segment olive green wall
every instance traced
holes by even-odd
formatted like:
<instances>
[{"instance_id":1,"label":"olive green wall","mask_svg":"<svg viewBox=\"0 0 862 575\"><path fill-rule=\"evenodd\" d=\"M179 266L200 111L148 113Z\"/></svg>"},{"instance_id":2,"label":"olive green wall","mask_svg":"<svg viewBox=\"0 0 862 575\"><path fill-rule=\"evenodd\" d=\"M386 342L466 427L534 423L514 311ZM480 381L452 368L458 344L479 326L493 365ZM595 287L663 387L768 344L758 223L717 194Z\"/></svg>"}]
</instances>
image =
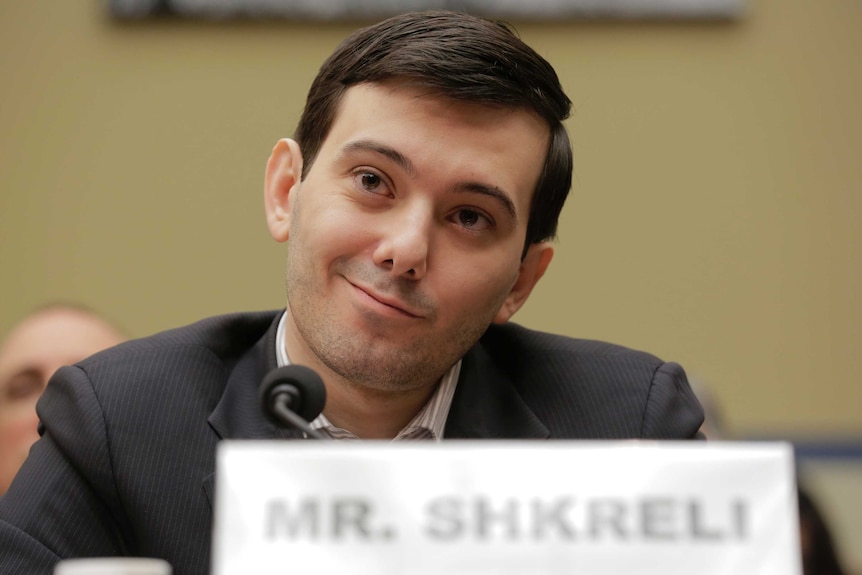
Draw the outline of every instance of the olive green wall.
<instances>
[{"instance_id":1,"label":"olive green wall","mask_svg":"<svg viewBox=\"0 0 862 575\"><path fill-rule=\"evenodd\" d=\"M751 433L862 433L862 300L862 196L857 188L862 179L862 33L862 1L749 0L747 17L732 23L635 23L589 22L517 25L523 37L555 64L576 108L569 124L576 158L575 187L562 219L556 258L548 275L517 320L534 328L620 342L679 362L714 390L734 429ZM80 300L106 312L137 336L227 311L283 306L283 247L270 240L264 224L261 187L264 162L275 139L291 134L316 67L355 24L149 22L123 25L108 20L102 2L32 0L0 3L0 183L0 334L36 304L58 299Z\"/></svg>"}]
</instances>

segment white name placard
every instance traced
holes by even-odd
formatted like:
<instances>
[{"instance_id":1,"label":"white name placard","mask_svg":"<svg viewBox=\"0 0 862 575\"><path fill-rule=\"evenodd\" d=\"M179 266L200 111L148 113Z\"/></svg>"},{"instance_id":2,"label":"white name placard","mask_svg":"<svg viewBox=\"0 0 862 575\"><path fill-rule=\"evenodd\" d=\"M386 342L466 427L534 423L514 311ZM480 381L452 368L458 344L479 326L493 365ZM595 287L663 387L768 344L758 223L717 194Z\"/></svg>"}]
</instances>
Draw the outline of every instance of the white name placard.
<instances>
[{"instance_id":1,"label":"white name placard","mask_svg":"<svg viewBox=\"0 0 862 575\"><path fill-rule=\"evenodd\" d=\"M409 442L242 441L221 443L217 458L213 574L218 575L261 575L308 572L317 575L595 575L656 574L801 575L797 510L792 448L782 443L491 441Z\"/></svg>"}]
</instances>

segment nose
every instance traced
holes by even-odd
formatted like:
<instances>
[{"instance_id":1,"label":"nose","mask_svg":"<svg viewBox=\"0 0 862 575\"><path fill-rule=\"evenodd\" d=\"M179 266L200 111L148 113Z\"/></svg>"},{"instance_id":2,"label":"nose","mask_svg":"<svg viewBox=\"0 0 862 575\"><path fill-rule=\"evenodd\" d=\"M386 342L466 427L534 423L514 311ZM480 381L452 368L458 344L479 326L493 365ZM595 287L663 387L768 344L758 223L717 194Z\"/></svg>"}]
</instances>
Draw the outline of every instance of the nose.
<instances>
[{"instance_id":1,"label":"nose","mask_svg":"<svg viewBox=\"0 0 862 575\"><path fill-rule=\"evenodd\" d=\"M375 264L385 269L394 276L417 280L426 276L432 223L432 217L419 208L412 213L396 212L388 214L388 221L381 222L381 237L373 256Z\"/></svg>"}]
</instances>

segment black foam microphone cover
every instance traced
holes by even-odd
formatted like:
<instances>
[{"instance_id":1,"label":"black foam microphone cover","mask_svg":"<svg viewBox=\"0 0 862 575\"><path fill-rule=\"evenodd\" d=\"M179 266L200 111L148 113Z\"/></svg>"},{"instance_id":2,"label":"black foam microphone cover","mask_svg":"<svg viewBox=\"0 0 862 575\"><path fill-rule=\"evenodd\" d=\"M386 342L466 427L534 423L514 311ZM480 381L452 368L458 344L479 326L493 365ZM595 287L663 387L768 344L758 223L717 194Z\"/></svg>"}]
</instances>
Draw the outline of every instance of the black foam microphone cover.
<instances>
[{"instance_id":1,"label":"black foam microphone cover","mask_svg":"<svg viewBox=\"0 0 862 575\"><path fill-rule=\"evenodd\" d=\"M265 377L260 387L259 395L262 411L275 424L280 426L284 423L275 413L274 408L278 400L286 400L286 407L308 422L314 420L323 410L326 399L326 390L321 378L314 370L302 365L287 365L272 370Z\"/></svg>"}]
</instances>

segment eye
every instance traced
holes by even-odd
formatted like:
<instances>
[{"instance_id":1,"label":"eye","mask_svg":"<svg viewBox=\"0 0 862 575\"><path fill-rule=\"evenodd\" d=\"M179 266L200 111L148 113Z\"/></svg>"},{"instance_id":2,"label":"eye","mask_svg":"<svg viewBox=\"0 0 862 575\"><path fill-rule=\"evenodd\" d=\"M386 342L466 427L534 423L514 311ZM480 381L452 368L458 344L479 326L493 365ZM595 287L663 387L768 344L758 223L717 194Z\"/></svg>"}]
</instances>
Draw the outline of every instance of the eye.
<instances>
[{"instance_id":1,"label":"eye","mask_svg":"<svg viewBox=\"0 0 862 575\"><path fill-rule=\"evenodd\" d=\"M387 184L383 177L379 174L373 171L364 168L355 171L352 176L355 186L359 189L363 191L379 195L389 196L390 194Z\"/></svg>"},{"instance_id":2,"label":"eye","mask_svg":"<svg viewBox=\"0 0 862 575\"><path fill-rule=\"evenodd\" d=\"M360 178L361 184L365 189L372 190L376 190L380 186L381 182L380 178L375 174L368 172L361 174Z\"/></svg>"},{"instance_id":3,"label":"eye","mask_svg":"<svg viewBox=\"0 0 862 575\"><path fill-rule=\"evenodd\" d=\"M490 229L494 227L494 222L486 215L482 212L475 209L467 208L461 208L456 211L454 215L454 219L456 223L466 229L473 231L480 231Z\"/></svg>"},{"instance_id":4,"label":"eye","mask_svg":"<svg viewBox=\"0 0 862 575\"><path fill-rule=\"evenodd\" d=\"M15 376L8 382L4 393L5 399L11 402L19 401L41 394L44 384L38 375L31 371L26 371Z\"/></svg>"}]
</instances>

